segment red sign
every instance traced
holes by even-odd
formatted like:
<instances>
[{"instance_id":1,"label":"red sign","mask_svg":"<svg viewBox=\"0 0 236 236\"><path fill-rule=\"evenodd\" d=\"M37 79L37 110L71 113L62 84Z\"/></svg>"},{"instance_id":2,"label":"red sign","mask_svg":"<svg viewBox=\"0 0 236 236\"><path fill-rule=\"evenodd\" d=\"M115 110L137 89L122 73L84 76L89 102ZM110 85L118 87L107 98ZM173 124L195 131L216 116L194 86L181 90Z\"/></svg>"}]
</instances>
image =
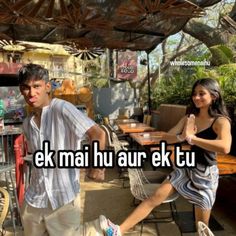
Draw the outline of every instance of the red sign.
<instances>
[{"instance_id":1,"label":"red sign","mask_svg":"<svg viewBox=\"0 0 236 236\"><path fill-rule=\"evenodd\" d=\"M19 69L24 65L21 63L10 63L0 62L0 74L17 74Z\"/></svg>"},{"instance_id":2,"label":"red sign","mask_svg":"<svg viewBox=\"0 0 236 236\"><path fill-rule=\"evenodd\" d=\"M136 79L137 75L137 53L133 51L127 51L123 52L118 52L118 56L117 71L117 79L125 80Z\"/></svg>"}]
</instances>

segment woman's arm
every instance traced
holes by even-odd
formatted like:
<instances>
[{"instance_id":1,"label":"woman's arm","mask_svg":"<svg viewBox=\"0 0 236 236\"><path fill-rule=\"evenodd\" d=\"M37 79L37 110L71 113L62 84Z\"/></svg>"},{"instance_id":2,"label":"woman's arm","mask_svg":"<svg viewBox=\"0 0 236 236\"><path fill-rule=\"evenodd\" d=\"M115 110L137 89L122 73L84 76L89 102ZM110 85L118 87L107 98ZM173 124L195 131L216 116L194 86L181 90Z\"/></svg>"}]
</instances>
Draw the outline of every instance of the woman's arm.
<instances>
[{"instance_id":1,"label":"woman's arm","mask_svg":"<svg viewBox=\"0 0 236 236\"><path fill-rule=\"evenodd\" d=\"M182 133L187 117L188 116L184 116L177 124L166 133L162 136L161 140L165 140L168 144L176 143L184 141L184 139L180 134Z\"/></svg>"},{"instance_id":2,"label":"woman's arm","mask_svg":"<svg viewBox=\"0 0 236 236\"><path fill-rule=\"evenodd\" d=\"M181 134L183 130L187 117L188 116L183 116L185 117L182 117L178 123L172 128L167 132L170 134L175 134L173 135L180 134Z\"/></svg>"},{"instance_id":3,"label":"woman's arm","mask_svg":"<svg viewBox=\"0 0 236 236\"><path fill-rule=\"evenodd\" d=\"M204 139L197 137L194 135L191 136L191 144L193 144L200 147L210 151L219 152L226 154L229 153L231 146L232 139L231 132L231 127L230 123L228 119L224 117L221 117L217 119L213 125L213 129L216 133L217 134L217 138L214 140Z\"/></svg>"}]
</instances>

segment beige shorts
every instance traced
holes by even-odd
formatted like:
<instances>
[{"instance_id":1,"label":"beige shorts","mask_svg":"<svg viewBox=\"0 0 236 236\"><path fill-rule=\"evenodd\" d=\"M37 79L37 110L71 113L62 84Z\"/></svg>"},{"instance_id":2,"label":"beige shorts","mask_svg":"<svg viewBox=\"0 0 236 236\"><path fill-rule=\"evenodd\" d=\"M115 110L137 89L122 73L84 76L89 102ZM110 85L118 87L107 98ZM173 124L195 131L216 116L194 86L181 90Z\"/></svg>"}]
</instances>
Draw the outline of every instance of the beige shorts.
<instances>
[{"instance_id":1,"label":"beige shorts","mask_svg":"<svg viewBox=\"0 0 236 236\"><path fill-rule=\"evenodd\" d=\"M75 200L55 210L50 207L46 208L36 208L29 205L25 203L22 208L22 218L24 230L24 236L48 236L46 235L54 236L80 236L80 196L78 195Z\"/></svg>"}]
</instances>

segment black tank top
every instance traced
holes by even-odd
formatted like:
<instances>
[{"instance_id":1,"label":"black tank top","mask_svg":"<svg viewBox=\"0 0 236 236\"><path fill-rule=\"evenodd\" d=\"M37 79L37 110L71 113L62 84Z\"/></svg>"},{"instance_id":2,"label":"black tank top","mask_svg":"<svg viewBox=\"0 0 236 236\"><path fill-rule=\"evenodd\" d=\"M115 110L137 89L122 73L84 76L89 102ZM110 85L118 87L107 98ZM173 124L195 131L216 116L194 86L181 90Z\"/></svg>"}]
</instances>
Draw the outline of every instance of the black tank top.
<instances>
[{"instance_id":1,"label":"black tank top","mask_svg":"<svg viewBox=\"0 0 236 236\"><path fill-rule=\"evenodd\" d=\"M202 164L208 166L214 165L217 164L216 157L216 152L209 151L195 145L193 145L192 147L191 145L191 150L195 152L196 153L195 156L196 163ZM214 131L212 127L218 117L212 122L212 123L210 127L203 130L196 134L197 137L205 139L214 140L217 138L217 134Z\"/></svg>"}]
</instances>

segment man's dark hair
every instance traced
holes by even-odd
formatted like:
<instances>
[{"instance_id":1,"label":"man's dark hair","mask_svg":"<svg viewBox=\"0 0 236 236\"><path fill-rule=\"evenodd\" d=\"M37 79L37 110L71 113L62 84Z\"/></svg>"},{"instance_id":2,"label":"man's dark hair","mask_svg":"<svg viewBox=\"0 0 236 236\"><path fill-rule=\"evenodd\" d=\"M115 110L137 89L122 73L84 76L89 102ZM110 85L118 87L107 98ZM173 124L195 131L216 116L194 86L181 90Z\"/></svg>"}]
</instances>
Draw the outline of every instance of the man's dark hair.
<instances>
[{"instance_id":1,"label":"man's dark hair","mask_svg":"<svg viewBox=\"0 0 236 236\"><path fill-rule=\"evenodd\" d=\"M35 80L44 80L45 82L49 82L49 75L48 70L43 67L40 65L29 63L31 64L27 64L23 66L22 66L18 73L18 79L19 85L23 84L25 82L30 79Z\"/></svg>"}]
</instances>

